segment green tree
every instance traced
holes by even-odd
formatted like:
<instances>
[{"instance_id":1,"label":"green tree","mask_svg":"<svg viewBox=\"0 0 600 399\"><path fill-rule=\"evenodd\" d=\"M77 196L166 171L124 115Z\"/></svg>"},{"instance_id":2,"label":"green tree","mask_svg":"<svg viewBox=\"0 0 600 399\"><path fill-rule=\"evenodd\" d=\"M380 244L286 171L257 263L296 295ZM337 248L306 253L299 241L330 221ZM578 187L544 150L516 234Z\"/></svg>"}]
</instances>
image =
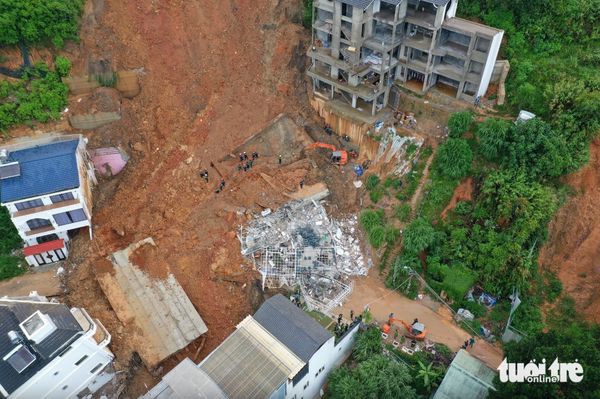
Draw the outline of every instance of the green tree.
<instances>
[{"instance_id":1,"label":"green tree","mask_svg":"<svg viewBox=\"0 0 600 399\"><path fill-rule=\"evenodd\" d=\"M412 222L405 230L403 234L403 243L405 252L415 254L419 254L428 248L435 240L435 230L429 222L420 216Z\"/></svg>"},{"instance_id":2,"label":"green tree","mask_svg":"<svg viewBox=\"0 0 600 399\"><path fill-rule=\"evenodd\" d=\"M371 327L366 330L359 332L356 339L352 353L355 359L359 361L363 361L368 359L374 355L382 353L382 338L379 329L375 327Z\"/></svg>"},{"instance_id":3,"label":"green tree","mask_svg":"<svg viewBox=\"0 0 600 399\"><path fill-rule=\"evenodd\" d=\"M564 398L583 399L600 397L600 333L600 329L597 325L592 326L580 323L571 323L548 331L530 335L517 343L510 343L505 346L505 352L508 362L518 362L527 363L535 359L537 363L546 358L548 368L556 357L561 362L578 362L582 365L584 373L582 382L577 383L570 382L562 383L501 383L498 376L494 384L498 391L490 391L490 398L495 399L529 398L527 399Z\"/></svg>"},{"instance_id":4,"label":"green tree","mask_svg":"<svg viewBox=\"0 0 600 399\"><path fill-rule=\"evenodd\" d=\"M336 370L330 375L328 383L328 397L333 399L360 398L397 399L395 398L412 399L417 399L416 391L410 386L413 381L407 366L395 362L380 354L372 356L366 360L359 363L358 366L351 370L345 367Z\"/></svg>"},{"instance_id":5,"label":"green tree","mask_svg":"<svg viewBox=\"0 0 600 399\"><path fill-rule=\"evenodd\" d=\"M449 138L446 142L439 146L434 163L434 168L440 175L455 179L461 178L467 175L470 170L473 159L473 153L467 141L463 139L453 138Z\"/></svg>"},{"instance_id":6,"label":"green tree","mask_svg":"<svg viewBox=\"0 0 600 399\"><path fill-rule=\"evenodd\" d=\"M8 255L14 250L21 246L22 241L15 227L10 218L10 215L5 207L0 207L0 255Z\"/></svg>"},{"instance_id":7,"label":"green tree","mask_svg":"<svg viewBox=\"0 0 600 399\"><path fill-rule=\"evenodd\" d=\"M63 47L65 40L76 39L78 35L78 22L83 9L84 0L0 0L0 45L9 46L21 43L29 45L51 43L58 47Z\"/></svg>"},{"instance_id":8,"label":"green tree","mask_svg":"<svg viewBox=\"0 0 600 399\"><path fill-rule=\"evenodd\" d=\"M510 128L510 124L504 120L489 118L477 126L477 135L479 138L479 148L482 155L487 159L491 161L497 160L500 155L503 152L506 145L508 128Z\"/></svg>"},{"instance_id":9,"label":"green tree","mask_svg":"<svg viewBox=\"0 0 600 399\"><path fill-rule=\"evenodd\" d=\"M473 122L473 116L472 112L468 111L454 112L450 117L448 123L449 136L452 138L461 138L465 132L469 130L470 126Z\"/></svg>"},{"instance_id":10,"label":"green tree","mask_svg":"<svg viewBox=\"0 0 600 399\"><path fill-rule=\"evenodd\" d=\"M417 373L416 377L422 382L423 386L427 392L431 392L432 389L436 387L439 383L441 375L440 371L433 367L433 363L429 363L426 367L419 359L417 362L419 367Z\"/></svg>"}]
</instances>

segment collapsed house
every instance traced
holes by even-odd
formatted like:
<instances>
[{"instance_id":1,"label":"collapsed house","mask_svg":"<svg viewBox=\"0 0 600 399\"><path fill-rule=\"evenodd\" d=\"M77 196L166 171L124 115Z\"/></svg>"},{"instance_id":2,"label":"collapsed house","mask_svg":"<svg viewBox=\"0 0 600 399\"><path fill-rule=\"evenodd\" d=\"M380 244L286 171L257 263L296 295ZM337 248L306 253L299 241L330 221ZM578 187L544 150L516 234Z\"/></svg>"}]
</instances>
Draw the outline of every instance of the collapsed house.
<instances>
[{"instance_id":1,"label":"collapsed house","mask_svg":"<svg viewBox=\"0 0 600 399\"><path fill-rule=\"evenodd\" d=\"M207 331L207 327L173 274L169 273L163 278L153 277L134 263L136 252L155 244L152 238L146 238L110 255L109 259L112 263L112 269L98 274L97 280L120 321L135 326L129 339L145 364L150 368L154 367L166 358L184 348Z\"/></svg>"},{"instance_id":2,"label":"collapsed house","mask_svg":"<svg viewBox=\"0 0 600 399\"><path fill-rule=\"evenodd\" d=\"M353 284L349 276L366 275L371 262L363 256L356 234L358 225L358 221L356 216L343 220L333 220L329 218L323 206L315 201L305 200L288 203L275 212L255 219L247 227L241 227L239 235L242 254L250 259L261 274L263 288L298 287L308 307L330 315L332 309L340 304L352 291Z\"/></svg>"}]
</instances>

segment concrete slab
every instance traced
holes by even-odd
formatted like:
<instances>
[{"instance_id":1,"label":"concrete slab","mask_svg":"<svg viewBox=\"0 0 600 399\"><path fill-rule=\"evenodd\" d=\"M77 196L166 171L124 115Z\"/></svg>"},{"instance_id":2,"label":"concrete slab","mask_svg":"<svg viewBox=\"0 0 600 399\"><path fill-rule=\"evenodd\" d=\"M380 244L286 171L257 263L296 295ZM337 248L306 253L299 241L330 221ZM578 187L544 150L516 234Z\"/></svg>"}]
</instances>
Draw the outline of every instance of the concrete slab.
<instances>
[{"instance_id":1,"label":"concrete slab","mask_svg":"<svg viewBox=\"0 0 600 399\"><path fill-rule=\"evenodd\" d=\"M189 299L173 275L169 273L165 278L152 277L131 262L130 257L137 249L145 245L156 246L152 238L147 238L112 254L109 258L113 264L113 272L106 272L98 276L98 281L121 322L134 325L132 341L141 358L148 367L154 367L164 359L182 349L207 331L207 327Z\"/></svg>"}]
</instances>

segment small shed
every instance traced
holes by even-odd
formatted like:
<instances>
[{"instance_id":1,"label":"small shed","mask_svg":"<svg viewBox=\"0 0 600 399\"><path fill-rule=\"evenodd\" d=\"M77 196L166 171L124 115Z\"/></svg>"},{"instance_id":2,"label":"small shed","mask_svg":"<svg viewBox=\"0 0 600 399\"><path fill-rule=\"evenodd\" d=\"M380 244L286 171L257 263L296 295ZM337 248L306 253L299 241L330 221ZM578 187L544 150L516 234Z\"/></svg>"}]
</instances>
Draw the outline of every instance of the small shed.
<instances>
[{"instance_id":1,"label":"small shed","mask_svg":"<svg viewBox=\"0 0 600 399\"><path fill-rule=\"evenodd\" d=\"M497 373L475 357L471 356L467 351L461 349L457 354L447 371L442 382L432 399L483 399L487 398L490 390L494 390L493 381Z\"/></svg>"}]
</instances>

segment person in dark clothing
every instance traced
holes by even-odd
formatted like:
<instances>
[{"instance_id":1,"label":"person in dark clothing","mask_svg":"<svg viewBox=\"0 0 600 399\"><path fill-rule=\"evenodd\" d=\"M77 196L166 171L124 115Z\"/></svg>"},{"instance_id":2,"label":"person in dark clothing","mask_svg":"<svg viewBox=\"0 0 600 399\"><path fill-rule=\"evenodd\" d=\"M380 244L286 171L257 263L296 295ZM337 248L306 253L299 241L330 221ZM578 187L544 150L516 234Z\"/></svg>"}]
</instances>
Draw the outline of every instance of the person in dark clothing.
<instances>
[{"instance_id":1,"label":"person in dark clothing","mask_svg":"<svg viewBox=\"0 0 600 399\"><path fill-rule=\"evenodd\" d=\"M259 156L258 152L254 151L252 154L252 160L258 159Z\"/></svg>"},{"instance_id":2,"label":"person in dark clothing","mask_svg":"<svg viewBox=\"0 0 600 399\"><path fill-rule=\"evenodd\" d=\"M245 154L241 153L239 155L240 162L243 162L244 160L244 155Z\"/></svg>"},{"instance_id":3,"label":"person in dark clothing","mask_svg":"<svg viewBox=\"0 0 600 399\"><path fill-rule=\"evenodd\" d=\"M300 185L300 189L303 189L304 185L304 180L301 180L299 184Z\"/></svg>"},{"instance_id":4,"label":"person in dark clothing","mask_svg":"<svg viewBox=\"0 0 600 399\"><path fill-rule=\"evenodd\" d=\"M208 182L208 172L205 168L205 170L203 170L200 174L201 177L207 182Z\"/></svg>"},{"instance_id":5,"label":"person in dark clothing","mask_svg":"<svg viewBox=\"0 0 600 399\"><path fill-rule=\"evenodd\" d=\"M416 323L420 322L418 320L418 318L415 318L412 324L413 327Z\"/></svg>"},{"instance_id":6,"label":"person in dark clothing","mask_svg":"<svg viewBox=\"0 0 600 399\"><path fill-rule=\"evenodd\" d=\"M475 341L475 340L472 336L469 341L469 344L471 348L473 348Z\"/></svg>"},{"instance_id":7,"label":"person in dark clothing","mask_svg":"<svg viewBox=\"0 0 600 399\"><path fill-rule=\"evenodd\" d=\"M278 162L280 166L282 163L282 155L279 155L278 158Z\"/></svg>"},{"instance_id":8,"label":"person in dark clothing","mask_svg":"<svg viewBox=\"0 0 600 399\"><path fill-rule=\"evenodd\" d=\"M247 160L248 158L247 153L245 152L243 152L243 160Z\"/></svg>"}]
</instances>

